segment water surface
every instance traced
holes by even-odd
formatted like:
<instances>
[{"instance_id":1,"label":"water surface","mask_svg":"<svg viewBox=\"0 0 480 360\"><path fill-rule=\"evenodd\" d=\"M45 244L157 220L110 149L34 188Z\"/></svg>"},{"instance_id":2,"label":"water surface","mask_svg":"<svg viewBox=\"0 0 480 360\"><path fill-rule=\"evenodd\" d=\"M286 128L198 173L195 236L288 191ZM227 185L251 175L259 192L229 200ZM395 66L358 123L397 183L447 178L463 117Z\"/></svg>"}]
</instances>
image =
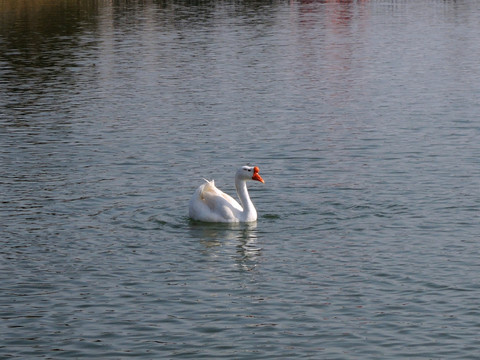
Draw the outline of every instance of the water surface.
<instances>
[{"instance_id":1,"label":"water surface","mask_svg":"<svg viewBox=\"0 0 480 360\"><path fill-rule=\"evenodd\" d=\"M428 358L477 358L480 345L479 272L480 148L480 66L480 4L475 1L249 1L85 2L44 0L33 3L5 1L0 5L0 233L0 358L267 358L381 359ZM230 225L192 223L187 217L187 202L203 178L213 178L221 189L234 195L233 176L237 167L247 163L258 165L266 184L250 184L250 192L260 217L255 225Z\"/></svg>"}]
</instances>

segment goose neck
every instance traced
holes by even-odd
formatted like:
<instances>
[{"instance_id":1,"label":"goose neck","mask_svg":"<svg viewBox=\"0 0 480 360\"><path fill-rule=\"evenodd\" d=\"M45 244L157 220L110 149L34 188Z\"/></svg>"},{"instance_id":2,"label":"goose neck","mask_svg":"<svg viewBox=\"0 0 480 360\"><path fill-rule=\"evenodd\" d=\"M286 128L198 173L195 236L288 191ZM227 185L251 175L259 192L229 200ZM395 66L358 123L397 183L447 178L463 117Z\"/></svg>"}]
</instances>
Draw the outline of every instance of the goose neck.
<instances>
[{"instance_id":1,"label":"goose neck","mask_svg":"<svg viewBox=\"0 0 480 360\"><path fill-rule=\"evenodd\" d=\"M235 182L237 193L242 205L243 209L243 215L246 220L256 220L256 210L250 198L247 188L245 180L236 178Z\"/></svg>"}]
</instances>

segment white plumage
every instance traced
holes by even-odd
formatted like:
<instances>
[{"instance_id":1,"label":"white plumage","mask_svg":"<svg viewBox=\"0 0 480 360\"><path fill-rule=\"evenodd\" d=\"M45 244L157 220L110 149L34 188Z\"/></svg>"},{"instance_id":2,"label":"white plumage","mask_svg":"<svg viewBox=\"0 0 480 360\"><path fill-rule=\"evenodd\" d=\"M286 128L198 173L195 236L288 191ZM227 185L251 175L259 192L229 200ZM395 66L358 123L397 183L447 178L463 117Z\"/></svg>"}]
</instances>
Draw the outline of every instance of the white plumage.
<instances>
[{"instance_id":1,"label":"white plumage","mask_svg":"<svg viewBox=\"0 0 480 360\"><path fill-rule=\"evenodd\" d=\"M235 184L238 196L241 203L237 202L234 198L218 189L215 185L214 180L209 181L205 179L205 183L198 187L190 201L189 206L189 215L191 219L208 222L251 222L257 220L257 212L249 196L246 184L247 180L255 180L264 183L264 181L259 174L259 167L243 166L237 170L235 178Z\"/></svg>"}]
</instances>

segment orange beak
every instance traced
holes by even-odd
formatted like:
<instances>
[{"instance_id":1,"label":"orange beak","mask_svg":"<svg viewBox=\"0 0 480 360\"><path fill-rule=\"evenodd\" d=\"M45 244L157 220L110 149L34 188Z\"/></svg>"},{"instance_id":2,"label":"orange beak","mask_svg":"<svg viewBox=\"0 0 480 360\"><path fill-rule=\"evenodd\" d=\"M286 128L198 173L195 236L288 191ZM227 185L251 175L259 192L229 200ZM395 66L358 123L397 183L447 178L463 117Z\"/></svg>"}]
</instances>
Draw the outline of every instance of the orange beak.
<instances>
[{"instance_id":1,"label":"orange beak","mask_svg":"<svg viewBox=\"0 0 480 360\"><path fill-rule=\"evenodd\" d=\"M261 176L259 174L259 168L255 166L254 169L254 173L252 179L253 180L259 181L263 183L265 183Z\"/></svg>"}]
</instances>

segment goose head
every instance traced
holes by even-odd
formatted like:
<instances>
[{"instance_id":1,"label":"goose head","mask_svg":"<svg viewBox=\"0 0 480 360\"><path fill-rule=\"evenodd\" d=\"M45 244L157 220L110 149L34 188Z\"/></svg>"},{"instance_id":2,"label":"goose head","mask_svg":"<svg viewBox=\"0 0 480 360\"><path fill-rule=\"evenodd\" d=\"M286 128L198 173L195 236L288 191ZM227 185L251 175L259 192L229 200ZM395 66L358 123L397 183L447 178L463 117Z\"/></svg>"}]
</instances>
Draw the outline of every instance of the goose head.
<instances>
[{"instance_id":1,"label":"goose head","mask_svg":"<svg viewBox=\"0 0 480 360\"><path fill-rule=\"evenodd\" d=\"M264 183L264 181L260 175L259 174L259 169L257 166L251 167L253 166L243 166L237 170L236 177L238 179L245 180L253 180L258 181Z\"/></svg>"}]
</instances>

